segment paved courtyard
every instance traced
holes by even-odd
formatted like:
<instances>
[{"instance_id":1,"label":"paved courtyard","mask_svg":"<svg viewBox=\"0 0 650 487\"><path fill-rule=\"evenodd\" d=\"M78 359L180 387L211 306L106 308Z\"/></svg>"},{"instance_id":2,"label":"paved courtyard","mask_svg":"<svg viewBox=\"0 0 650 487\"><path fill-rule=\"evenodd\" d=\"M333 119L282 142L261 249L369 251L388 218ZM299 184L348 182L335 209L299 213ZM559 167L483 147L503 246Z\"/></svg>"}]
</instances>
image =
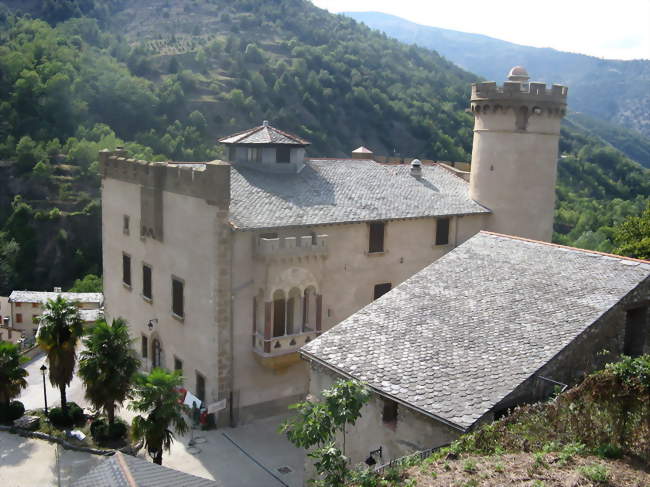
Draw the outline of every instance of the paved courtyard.
<instances>
[{"instance_id":1,"label":"paved courtyard","mask_svg":"<svg viewBox=\"0 0 650 487\"><path fill-rule=\"evenodd\" d=\"M305 456L302 450L296 448L277 432L279 425L287 416L276 416L234 428L223 428L216 430L194 432L195 447L188 446L192 437L190 433L177 438L170 452L163 455L163 465L191 474L217 481L222 487L301 487L303 483L303 464ZM45 441L24 438L0 431L0 483L3 487L24 486L67 486L102 461L103 457L67 450ZM39 369L46 359L40 355L27 364L29 386L20 397L27 409L43 407L43 380ZM75 376L67 395L69 401L74 401L86 408L81 381ZM51 387L46 377L48 392L48 404L52 406L60 403L58 390ZM117 413L128 421L135 415L132 411L124 409ZM139 456L149 459L143 450Z\"/></svg>"}]
</instances>

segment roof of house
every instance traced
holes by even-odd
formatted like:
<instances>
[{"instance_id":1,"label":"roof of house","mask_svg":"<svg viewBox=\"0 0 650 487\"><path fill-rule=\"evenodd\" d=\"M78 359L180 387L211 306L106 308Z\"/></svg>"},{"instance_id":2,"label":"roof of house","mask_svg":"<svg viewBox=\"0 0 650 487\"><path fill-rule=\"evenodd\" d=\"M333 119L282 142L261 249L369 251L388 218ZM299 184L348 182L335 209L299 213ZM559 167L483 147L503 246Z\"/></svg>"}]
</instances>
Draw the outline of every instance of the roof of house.
<instances>
[{"instance_id":1,"label":"roof of house","mask_svg":"<svg viewBox=\"0 0 650 487\"><path fill-rule=\"evenodd\" d=\"M233 165L231 175L231 189L230 220L237 229L251 229L397 219L488 213L487 209L470 199L468 183L440 166L423 167L421 180L411 176L409 166L385 166L370 160L342 159L310 159L298 174L276 174L258 171Z\"/></svg>"},{"instance_id":2,"label":"roof of house","mask_svg":"<svg viewBox=\"0 0 650 487\"><path fill-rule=\"evenodd\" d=\"M217 482L181 472L176 470L155 464L139 458L117 452L94 468L87 474L72 484L72 487L131 487L136 486L149 487L175 487L179 486L188 487L211 487L218 486Z\"/></svg>"},{"instance_id":3,"label":"roof of house","mask_svg":"<svg viewBox=\"0 0 650 487\"><path fill-rule=\"evenodd\" d=\"M225 144L275 144L290 145L305 146L311 143L295 135L283 131L271 126L265 121L262 125L257 127L240 132L218 139L218 142Z\"/></svg>"},{"instance_id":4,"label":"roof of house","mask_svg":"<svg viewBox=\"0 0 650 487\"><path fill-rule=\"evenodd\" d=\"M524 381L533 375L604 313L650 276L650 262L630 259L485 232L481 232L304 347L302 353L342 373L367 382L371 387L420 411L462 429L470 427Z\"/></svg>"},{"instance_id":5,"label":"roof of house","mask_svg":"<svg viewBox=\"0 0 650 487\"><path fill-rule=\"evenodd\" d=\"M103 303L104 298L102 293L92 293L54 292L30 291L22 290L24 291L12 291L9 297L10 302L40 303L45 304L49 299L54 299L59 295L68 300L84 303Z\"/></svg>"}]
</instances>

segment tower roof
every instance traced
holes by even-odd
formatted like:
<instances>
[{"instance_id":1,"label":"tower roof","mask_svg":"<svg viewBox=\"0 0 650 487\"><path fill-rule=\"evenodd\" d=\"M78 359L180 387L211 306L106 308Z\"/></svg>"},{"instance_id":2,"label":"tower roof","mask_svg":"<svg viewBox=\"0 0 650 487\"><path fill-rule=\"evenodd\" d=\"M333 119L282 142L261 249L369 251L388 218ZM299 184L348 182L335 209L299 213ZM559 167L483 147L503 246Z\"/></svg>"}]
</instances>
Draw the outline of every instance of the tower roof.
<instances>
[{"instance_id":1,"label":"tower roof","mask_svg":"<svg viewBox=\"0 0 650 487\"><path fill-rule=\"evenodd\" d=\"M527 71L523 66L517 65L511 69L507 77L511 81L527 81L530 77Z\"/></svg>"},{"instance_id":2,"label":"tower roof","mask_svg":"<svg viewBox=\"0 0 650 487\"><path fill-rule=\"evenodd\" d=\"M262 125L218 139L218 142L225 144L244 144L265 145L269 144L278 145L286 145L303 146L310 145L310 142L297 136L280 130L269 125L268 121L264 121Z\"/></svg>"},{"instance_id":3,"label":"tower roof","mask_svg":"<svg viewBox=\"0 0 650 487\"><path fill-rule=\"evenodd\" d=\"M358 148L351 152L354 153L371 154L373 153L372 150L369 149L363 146L361 146Z\"/></svg>"}]
</instances>

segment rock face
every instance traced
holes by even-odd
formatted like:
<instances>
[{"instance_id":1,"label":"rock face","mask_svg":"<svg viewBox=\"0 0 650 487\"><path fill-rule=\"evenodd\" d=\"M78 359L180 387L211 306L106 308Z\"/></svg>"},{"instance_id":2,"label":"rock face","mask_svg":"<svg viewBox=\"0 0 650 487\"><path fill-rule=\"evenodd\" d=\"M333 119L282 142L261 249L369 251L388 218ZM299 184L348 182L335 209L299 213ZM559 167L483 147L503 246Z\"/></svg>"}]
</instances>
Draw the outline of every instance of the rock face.
<instances>
[{"instance_id":1,"label":"rock face","mask_svg":"<svg viewBox=\"0 0 650 487\"><path fill-rule=\"evenodd\" d=\"M13 424L15 427L32 431L38 429L40 422L40 418L37 416L33 416L25 415L20 418L15 420Z\"/></svg>"}]
</instances>

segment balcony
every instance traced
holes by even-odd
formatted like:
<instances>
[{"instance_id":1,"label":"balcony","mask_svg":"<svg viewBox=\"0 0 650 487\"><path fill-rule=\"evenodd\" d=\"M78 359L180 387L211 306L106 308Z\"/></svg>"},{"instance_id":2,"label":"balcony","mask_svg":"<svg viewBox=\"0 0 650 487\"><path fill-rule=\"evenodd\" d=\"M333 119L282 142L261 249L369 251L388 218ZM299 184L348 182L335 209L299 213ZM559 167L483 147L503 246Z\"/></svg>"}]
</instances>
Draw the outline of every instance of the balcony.
<instances>
[{"instance_id":1,"label":"balcony","mask_svg":"<svg viewBox=\"0 0 650 487\"><path fill-rule=\"evenodd\" d=\"M292 237L268 238L258 238L255 248L255 255L262 258L286 257L323 256L327 255L328 251L327 241L328 235L319 235L315 236L307 235L308 236Z\"/></svg>"},{"instance_id":2,"label":"balcony","mask_svg":"<svg viewBox=\"0 0 650 487\"><path fill-rule=\"evenodd\" d=\"M317 337L322 332L313 330L308 330L303 332L299 333L266 339L259 333L254 336L254 344L253 348L256 360L264 367L276 370L285 368L300 361L298 350L304 345Z\"/></svg>"}]
</instances>

